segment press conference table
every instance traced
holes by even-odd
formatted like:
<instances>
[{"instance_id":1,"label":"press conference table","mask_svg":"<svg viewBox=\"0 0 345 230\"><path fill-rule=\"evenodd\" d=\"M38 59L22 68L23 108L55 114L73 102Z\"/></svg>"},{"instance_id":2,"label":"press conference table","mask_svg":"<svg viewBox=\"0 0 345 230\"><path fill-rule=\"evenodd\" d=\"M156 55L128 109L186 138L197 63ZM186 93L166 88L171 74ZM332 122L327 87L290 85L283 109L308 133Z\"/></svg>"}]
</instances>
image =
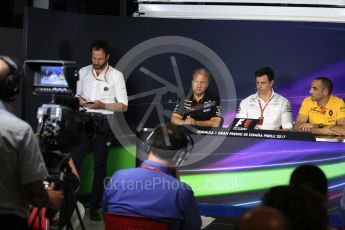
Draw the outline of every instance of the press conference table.
<instances>
[{"instance_id":1,"label":"press conference table","mask_svg":"<svg viewBox=\"0 0 345 230\"><path fill-rule=\"evenodd\" d=\"M251 138L270 139L290 140L311 141L315 141L338 142L345 142L345 136L328 136L314 135L310 133L306 132L296 131L274 130L261 130L259 129L247 130L224 128L210 128L191 126L185 126L187 130L191 133L202 135L226 136L231 137L240 137Z\"/></svg>"},{"instance_id":2,"label":"press conference table","mask_svg":"<svg viewBox=\"0 0 345 230\"><path fill-rule=\"evenodd\" d=\"M185 164L181 169L181 180L185 182L191 186L200 205L211 205L215 207L202 209L200 214L217 218L206 229L214 230L233 229L235 224L235 220L241 213L232 214L228 211L238 207L247 208L258 204L263 193L273 186L287 184L292 170L299 165L307 163L319 165L325 172L329 179L329 184L332 188L329 193L333 200L331 202L333 206L344 190L345 173L343 169L345 165L345 138L334 136L315 136L309 133L290 131L250 130L236 130L228 128L206 128L190 126L185 126L195 143L194 147ZM139 147L136 154L140 154ZM221 189L216 187L222 185Z\"/></svg>"}]
</instances>

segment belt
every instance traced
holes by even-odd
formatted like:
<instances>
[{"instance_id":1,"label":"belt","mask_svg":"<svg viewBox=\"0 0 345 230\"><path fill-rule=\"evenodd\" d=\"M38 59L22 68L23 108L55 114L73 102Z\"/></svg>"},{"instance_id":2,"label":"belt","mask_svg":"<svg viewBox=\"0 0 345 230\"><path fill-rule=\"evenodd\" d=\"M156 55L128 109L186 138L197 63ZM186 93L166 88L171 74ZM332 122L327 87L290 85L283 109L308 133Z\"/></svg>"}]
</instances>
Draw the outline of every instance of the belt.
<instances>
[{"instance_id":1,"label":"belt","mask_svg":"<svg viewBox=\"0 0 345 230\"><path fill-rule=\"evenodd\" d=\"M90 112L88 112L86 113L93 117L100 119L106 119L108 115L106 115L102 113Z\"/></svg>"}]
</instances>

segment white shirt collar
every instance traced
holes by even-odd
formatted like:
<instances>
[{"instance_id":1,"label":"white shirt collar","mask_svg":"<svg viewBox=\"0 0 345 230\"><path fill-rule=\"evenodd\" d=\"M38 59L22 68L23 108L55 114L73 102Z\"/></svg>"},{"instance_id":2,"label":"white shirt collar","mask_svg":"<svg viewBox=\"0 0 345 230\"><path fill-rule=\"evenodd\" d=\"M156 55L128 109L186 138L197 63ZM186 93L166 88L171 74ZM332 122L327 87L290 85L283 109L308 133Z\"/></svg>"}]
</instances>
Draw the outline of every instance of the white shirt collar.
<instances>
[{"instance_id":1,"label":"white shirt collar","mask_svg":"<svg viewBox=\"0 0 345 230\"><path fill-rule=\"evenodd\" d=\"M92 65L92 73L96 79L104 81L106 81L107 83L108 79L107 81L107 76L106 76L109 70L109 66L110 67L108 63L107 64L100 74L98 75L97 75L96 71L93 67Z\"/></svg>"}]
</instances>

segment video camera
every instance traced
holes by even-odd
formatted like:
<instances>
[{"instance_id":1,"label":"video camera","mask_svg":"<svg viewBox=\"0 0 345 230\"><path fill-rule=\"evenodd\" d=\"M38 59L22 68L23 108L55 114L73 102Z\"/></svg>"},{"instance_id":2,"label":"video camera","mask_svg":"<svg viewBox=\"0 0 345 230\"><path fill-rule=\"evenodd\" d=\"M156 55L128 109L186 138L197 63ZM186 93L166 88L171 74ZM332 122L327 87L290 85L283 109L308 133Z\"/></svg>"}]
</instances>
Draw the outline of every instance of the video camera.
<instances>
[{"instance_id":1,"label":"video camera","mask_svg":"<svg viewBox=\"0 0 345 230\"><path fill-rule=\"evenodd\" d=\"M33 95L44 95L51 96L51 104L44 104L38 108L37 115L38 122L37 131L39 138L40 147L47 167L51 175L59 174L63 169L69 158L69 150L75 145L79 143L79 139L83 135L93 136L96 130L96 123L93 118L85 113L79 111L79 102L78 98L74 97L76 90L76 86L78 78L78 74L76 66L76 62L72 61L54 60L26 60L24 63L24 69L27 79L33 79L32 89Z\"/></svg>"},{"instance_id":2,"label":"video camera","mask_svg":"<svg viewBox=\"0 0 345 230\"><path fill-rule=\"evenodd\" d=\"M55 182L55 190L63 190L65 202L63 206L58 212L60 220L59 229L63 229L65 224L70 227L72 227L70 218L74 209L77 211L80 222L83 230L83 225L73 192L79 185L79 178L73 173L69 163L70 161L71 150L74 145L78 144L81 136L86 135L93 136L96 131L96 123L92 117L83 112L79 111L79 99L75 97L76 87L78 79L78 74L75 62L71 61L53 60L26 60L24 63L24 69L27 79L33 79L32 89L33 95L44 95L51 96L51 103L42 105L38 108L37 115L38 123L37 130L40 147L49 175L48 182ZM46 215L51 218L56 215L57 211L48 209Z\"/></svg>"}]
</instances>

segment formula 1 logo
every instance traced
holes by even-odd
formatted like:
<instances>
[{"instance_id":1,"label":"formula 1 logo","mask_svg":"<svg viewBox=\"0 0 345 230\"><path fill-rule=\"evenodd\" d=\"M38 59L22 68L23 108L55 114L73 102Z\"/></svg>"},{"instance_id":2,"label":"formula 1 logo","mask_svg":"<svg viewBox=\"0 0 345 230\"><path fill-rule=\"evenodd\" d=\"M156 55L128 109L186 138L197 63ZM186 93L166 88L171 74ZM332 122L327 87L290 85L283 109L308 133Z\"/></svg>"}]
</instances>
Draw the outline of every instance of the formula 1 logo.
<instances>
[{"instance_id":1,"label":"formula 1 logo","mask_svg":"<svg viewBox=\"0 0 345 230\"><path fill-rule=\"evenodd\" d=\"M232 130L249 130L254 129L255 125L259 122L259 119L255 119L241 118L235 118L233 122Z\"/></svg>"},{"instance_id":2,"label":"formula 1 logo","mask_svg":"<svg viewBox=\"0 0 345 230\"><path fill-rule=\"evenodd\" d=\"M248 128L249 126L252 122L252 120L250 119L239 119L235 125L235 127L239 127Z\"/></svg>"}]
</instances>

